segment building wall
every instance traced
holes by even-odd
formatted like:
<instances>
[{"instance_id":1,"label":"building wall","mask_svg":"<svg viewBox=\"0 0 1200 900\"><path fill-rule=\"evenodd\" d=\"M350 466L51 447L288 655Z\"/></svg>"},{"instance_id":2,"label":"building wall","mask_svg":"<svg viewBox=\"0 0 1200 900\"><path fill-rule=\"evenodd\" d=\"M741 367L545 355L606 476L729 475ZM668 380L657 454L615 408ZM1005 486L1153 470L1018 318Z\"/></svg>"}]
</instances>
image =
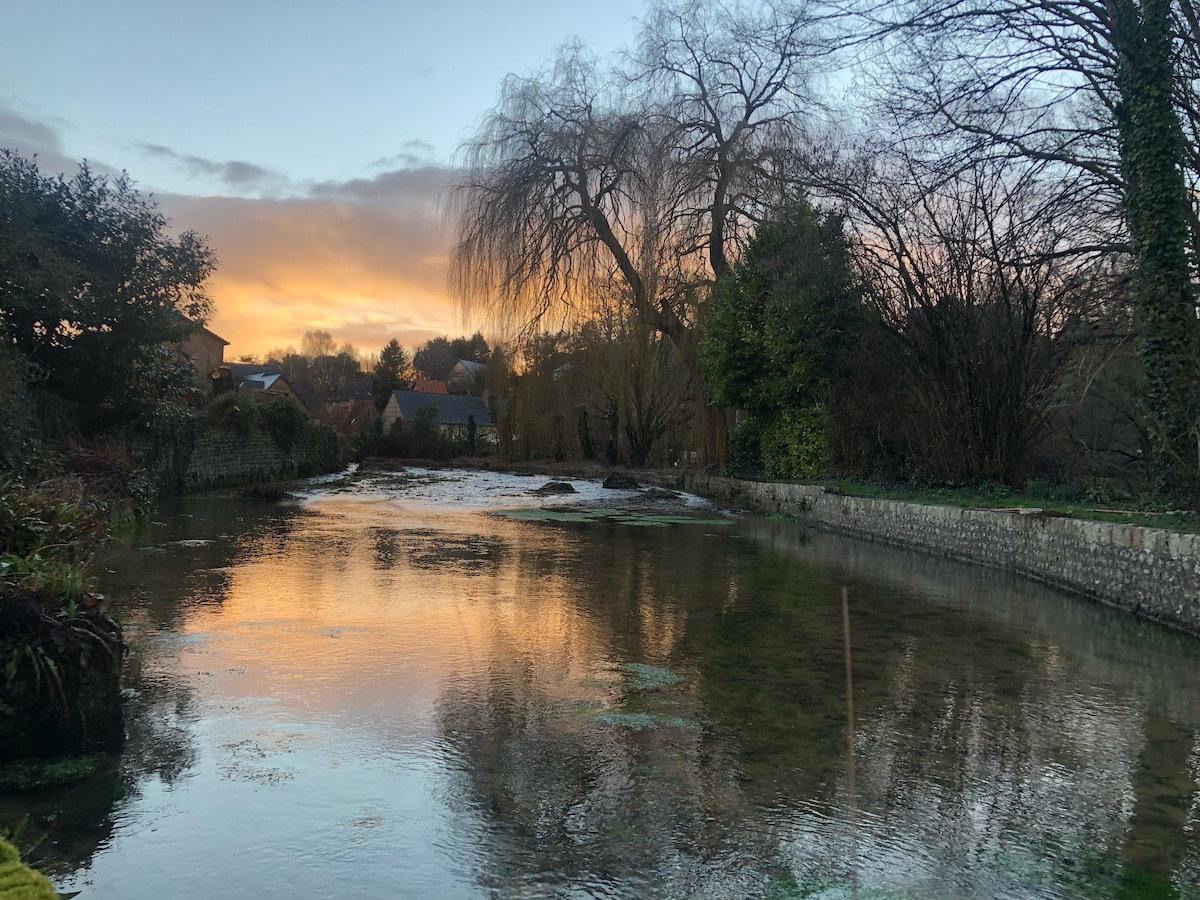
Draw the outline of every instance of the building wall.
<instances>
[{"instance_id":1,"label":"building wall","mask_svg":"<svg viewBox=\"0 0 1200 900\"><path fill-rule=\"evenodd\" d=\"M889 500L852 497L827 492L820 486L753 482L689 472L684 478L687 490L728 503L765 511L791 513L821 529L912 548L1021 574L1157 621L1200 635L1200 536L1135 526L1048 516L1036 511L1012 512L923 505Z\"/></svg>"},{"instance_id":2,"label":"building wall","mask_svg":"<svg viewBox=\"0 0 1200 900\"><path fill-rule=\"evenodd\" d=\"M211 333L202 330L188 337L181 346L184 354L192 361L202 382L206 384L212 372L223 364L224 341Z\"/></svg>"},{"instance_id":3,"label":"building wall","mask_svg":"<svg viewBox=\"0 0 1200 900\"><path fill-rule=\"evenodd\" d=\"M381 422L384 433L387 433L399 417L399 408L394 398L390 397L381 414Z\"/></svg>"}]
</instances>

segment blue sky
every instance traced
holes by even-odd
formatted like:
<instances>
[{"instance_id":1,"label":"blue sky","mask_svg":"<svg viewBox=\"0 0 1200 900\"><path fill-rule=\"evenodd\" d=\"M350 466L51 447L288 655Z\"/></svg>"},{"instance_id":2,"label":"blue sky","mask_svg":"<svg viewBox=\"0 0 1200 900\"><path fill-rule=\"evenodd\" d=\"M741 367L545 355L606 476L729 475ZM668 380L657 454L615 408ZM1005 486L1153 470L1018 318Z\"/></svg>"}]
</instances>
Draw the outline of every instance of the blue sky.
<instances>
[{"instance_id":1,"label":"blue sky","mask_svg":"<svg viewBox=\"0 0 1200 900\"><path fill-rule=\"evenodd\" d=\"M394 336L409 344L446 331L470 327L451 312L444 291L445 236L434 207L455 149L494 100L504 75L538 70L573 35L604 55L633 40L644 0L488 2L474 0L333 2L262 0L182 2L175 0L0 0L0 145L38 153L44 168L60 170L85 157L101 168L127 169L144 190L153 191L174 223L206 233L223 262L212 285L218 308L212 327L233 341L233 356L298 342L304 330L321 326L371 352Z\"/></svg>"}]
</instances>

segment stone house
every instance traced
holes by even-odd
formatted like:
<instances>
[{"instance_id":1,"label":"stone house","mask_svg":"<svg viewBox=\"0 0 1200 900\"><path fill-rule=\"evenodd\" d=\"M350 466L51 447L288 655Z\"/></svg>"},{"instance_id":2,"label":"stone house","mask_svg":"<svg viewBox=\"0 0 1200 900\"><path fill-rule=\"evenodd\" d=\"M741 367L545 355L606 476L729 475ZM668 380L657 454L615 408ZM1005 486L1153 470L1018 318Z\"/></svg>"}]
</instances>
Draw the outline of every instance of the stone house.
<instances>
[{"instance_id":1,"label":"stone house","mask_svg":"<svg viewBox=\"0 0 1200 900\"><path fill-rule=\"evenodd\" d=\"M381 415L382 426L385 432L395 427L404 428L414 420L422 410L432 407L436 412L435 422L439 432L447 437L460 438L465 436L471 419L475 423L477 438L483 439L495 429L487 406L481 398L476 396L425 393L414 391L397 390L392 392Z\"/></svg>"},{"instance_id":2,"label":"stone house","mask_svg":"<svg viewBox=\"0 0 1200 900\"><path fill-rule=\"evenodd\" d=\"M213 372L224 364L223 356L224 348L230 343L205 327L201 327L179 345L179 350L194 366L201 384L208 384Z\"/></svg>"},{"instance_id":3,"label":"stone house","mask_svg":"<svg viewBox=\"0 0 1200 900\"><path fill-rule=\"evenodd\" d=\"M288 395L304 405L298 395L283 376L279 366L242 363L229 363L224 367L228 368L238 389Z\"/></svg>"},{"instance_id":4,"label":"stone house","mask_svg":"<svg viewBox=\"0 0 1200 900\"><path fill-rule=\"evenodd\" d=\"M468 360L459 360L450 371L446 378L446 390L451 394L479 396L483 394L484 377L487 369L486 365Z\"/></svg>"}]
</instances>

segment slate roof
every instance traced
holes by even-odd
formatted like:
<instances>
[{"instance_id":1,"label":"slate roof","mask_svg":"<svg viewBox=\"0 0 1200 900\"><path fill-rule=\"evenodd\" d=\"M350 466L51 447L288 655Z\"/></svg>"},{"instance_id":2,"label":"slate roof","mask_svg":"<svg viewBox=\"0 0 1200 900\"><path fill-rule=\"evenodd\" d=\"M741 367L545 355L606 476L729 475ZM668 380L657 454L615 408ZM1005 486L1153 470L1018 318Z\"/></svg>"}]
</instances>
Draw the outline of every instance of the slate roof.
<instances>
[{"instance_id":1,"label":"slate roof","mask_svg":"<svg viewBox=\"0 0 1200 900\"><path fill-rule=\"evenodd\" d=\"M235 379L241 379L256 375L278 375L282 373L279 366L248 363L224 363L228 368Z\"/></svg>"},{"instance_id":2,"label":"slate roof","mask_svg":"<svg viewBox=\"0 0 1200 900\"><path fill-rule=\"evenodd\" d=\"M268 390L281 376L281 369L277 366L239 363L226 363L233 377L240 387L259 390Z\"/></svg>"},{"instance_id":3,"label":"slate roof","mask_svg":"<svg viewBox=\"0 0 1200 900\"><path fill-rule=\"evenodd\" d=\"M486 364L473 361L460 359L457 364L463 366L472 376L477 378L486 371Z\"/></svg>"},{"instance_id":4,"label":"slate roof","mask_svg":"<svg viewBox=\"0 0 1200 900\"><path fill-rule=\"evenodd\" d=\"M488 408L480 397L461 395L446 395L397 390L392 392L392 398L396 403L402 418L407 422L412 420L420 410L431 406L438 410L437 425L468 425L468 416L473 416L477 426L489 426L493 424Z\"/></svg>"}]
</instances>

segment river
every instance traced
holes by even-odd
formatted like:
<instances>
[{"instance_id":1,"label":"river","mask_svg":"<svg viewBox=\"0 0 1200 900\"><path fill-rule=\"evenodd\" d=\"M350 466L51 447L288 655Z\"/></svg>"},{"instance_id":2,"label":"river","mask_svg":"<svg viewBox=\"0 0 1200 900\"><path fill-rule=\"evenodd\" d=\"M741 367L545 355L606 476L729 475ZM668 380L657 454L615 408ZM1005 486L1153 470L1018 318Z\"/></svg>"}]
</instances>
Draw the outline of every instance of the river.
<instances>
[{"instance_id":1,"label":"river","mask_svg":"<svg viewBox=\"0 0 1200 900\"><path fill-rule=\"evenodd\" d=\"M36 855L52 863L59 889L90 898L668 898L1200 898L1200 642L999 573L808 530L794 522L728 515L695 498L653 499L576 480L577 495L532 496L544 479L489 473L408 471L325 480L283 505L213 497L174 500L105 563L104 587L129 635L129 744L121 758L81 785L0 800L0 826L27 815L32 828L54 823ZM843 586L848 595L855 738L849 741Z\"/></svg>"}]
</instances>

